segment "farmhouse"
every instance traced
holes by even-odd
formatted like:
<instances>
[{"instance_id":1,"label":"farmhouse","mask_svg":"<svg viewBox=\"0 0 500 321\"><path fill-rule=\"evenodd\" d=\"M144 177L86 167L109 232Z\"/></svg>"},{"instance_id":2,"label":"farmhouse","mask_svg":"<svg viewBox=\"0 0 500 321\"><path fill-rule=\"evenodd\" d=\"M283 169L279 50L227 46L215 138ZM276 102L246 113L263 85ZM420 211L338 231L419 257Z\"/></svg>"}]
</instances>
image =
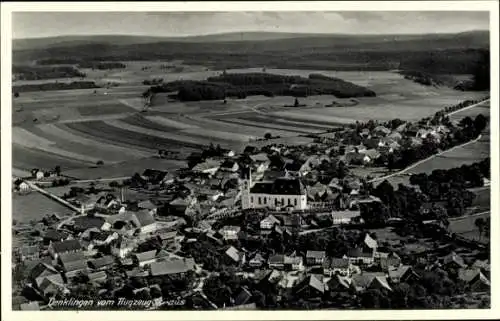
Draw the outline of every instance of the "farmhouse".
<instances>
[{"instance_id":1,"label":"farmhouse","mask_svg":"<svg viewBox=\"0 0 500 321\"><path fill-rule=\"evenodd\" d=\"M198 164L194 166L192 170L193 172L202 173L206 174L213 175L219 170L221 163L219 160L209 159L205 160L207 161Z\"/></svg>"},{"instance_id":2,"label":"farmhouse","mask_svg":"<svg viewBox=\"0 0 500 321\"><path fill-rule=\"evenodd\" d=\"M333 211L331 215L333 224L334 225L348 224L351 223L354 219L362 217L360 215L360 211Z\"/></svg>"},{"instance_id":3,"label":"farmhouse","mask_svg":"<svg viewBox=\"0 0 500 321\"><path fill-rule=\"evenodd\" d=\"M251 186L249 181L244 181L242 196L242 205L243 209L252 208L268 208L272 209L289 207L299 211L307 208L307 201L306 190L299 179L278 178L273 182L258 182Z\"/></svg>"}]
</instances>

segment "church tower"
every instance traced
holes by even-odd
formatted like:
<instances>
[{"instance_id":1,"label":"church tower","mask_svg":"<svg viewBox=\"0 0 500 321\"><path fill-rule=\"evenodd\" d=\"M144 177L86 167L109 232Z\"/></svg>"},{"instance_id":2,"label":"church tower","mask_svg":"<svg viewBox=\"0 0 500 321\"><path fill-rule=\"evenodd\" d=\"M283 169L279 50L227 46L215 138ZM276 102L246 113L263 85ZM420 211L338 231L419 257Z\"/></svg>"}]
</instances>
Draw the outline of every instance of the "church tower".
<instances>
[{"instance_id":1,"label":"church tower","mask_svg":"<svg viewBox=\"0 0 500 321\"><path fill-rule=\"evenodd\" d=\"M242 209L246 209L251 207L250 200L250 190L252 182L251 177L251 168L249 167L245 167L242 171L242 182L241 199Z\"/></svg>"}]
</instances>

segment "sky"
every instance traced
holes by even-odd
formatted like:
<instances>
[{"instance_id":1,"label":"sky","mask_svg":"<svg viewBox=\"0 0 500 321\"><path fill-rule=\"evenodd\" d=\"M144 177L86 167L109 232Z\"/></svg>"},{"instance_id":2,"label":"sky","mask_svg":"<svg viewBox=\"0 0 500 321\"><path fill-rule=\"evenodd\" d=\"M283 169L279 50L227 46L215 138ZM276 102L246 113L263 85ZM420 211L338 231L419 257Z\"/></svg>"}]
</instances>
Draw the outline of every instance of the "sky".
<instances>
[{"instance_id":1,"label":"sky","mask_svg":"<svg viewBox=\"0 0 500 321\"><path fill-rule=\"evenodd\" d=\"M238 12L14 12L12 17L13 29L13 38L32 38L68 35L139 35L172 37L211 34L230 32L259 31L303 33L354 34L404 34L449 33L489 29L489 13L477 11L427 11L402 12L398 11L304 12L247 12Z\"/></svg>"}]
</instances>

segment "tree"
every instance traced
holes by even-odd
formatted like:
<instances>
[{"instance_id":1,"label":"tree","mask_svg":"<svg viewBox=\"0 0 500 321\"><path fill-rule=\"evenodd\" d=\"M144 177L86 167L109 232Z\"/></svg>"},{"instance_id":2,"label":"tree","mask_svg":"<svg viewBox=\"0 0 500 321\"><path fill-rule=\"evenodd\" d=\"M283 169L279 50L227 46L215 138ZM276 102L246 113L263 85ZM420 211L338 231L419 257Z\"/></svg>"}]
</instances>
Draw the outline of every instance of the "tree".
<instances>
[{"instance_id":1,"label":"tree","mask_svg":"<svg viewBox=\"0 0 500 321\"><path fill-rule=\"evenodd\" d=\"M474 223L477 228L478 228L479 234L479 238L480 240L485 226L486 224L485 220L482 218L477 218Z\"/></svg>"},{"instance_id":2,"label":"tree","mask_svg":"<svg viewBox=\"0 0 500 321\"><path fill-rule=\"evenodd\" d=\"M19 92L14 92L14 98L18 98L20 96Z\"/></svg>"},{"instance_id":3,"label":"tree","mask_svg":"<svg viewBox=\"0 0 500 321\"><path fill-rule=\"evenodd\" d=\"M61 172L61 168L58 164L56 167L55 165L55 172L57 176L60 176Z\"/></svg>"},{"instance_id":4,"label":"tree","mask_svg":"<svg viewBox=\"0 0 500 321\"><path fill-rule=\"evenodd\" d=\"M481 133L486 127L487 123L487 119L486 118L483 114L478 114L474 120L474 126L477 134Z\"/></svg>"},{"instance_id":5,"label":"tree","mask_svg":"<svg viewBox=\"0 0 500 321\"><path fill-rule=\"evenodd\" d=\"M266 133L264 136L265 139L271 139L272 138L272 134L270 133Z\"/></svg>"},{"instance_id":6,"label":"tree","mask_svg":"<svg viewBox=\"0 0 500 321\"><path fill-rule=\"evenodd\" d=\"M104 165L104 162L101 160L100 160L96 162L96 165L99 166Z\"/></svg>"},{"instance_id":7,"label":"tree","mask_svg":"<svg viewBox=\"0 0 500 321\"><path fill-rule=\"evenodd\" d=\"M294 105L294 107L299 107L299 103L298 98L295 98Z\"/></svg>"}]
</instances>

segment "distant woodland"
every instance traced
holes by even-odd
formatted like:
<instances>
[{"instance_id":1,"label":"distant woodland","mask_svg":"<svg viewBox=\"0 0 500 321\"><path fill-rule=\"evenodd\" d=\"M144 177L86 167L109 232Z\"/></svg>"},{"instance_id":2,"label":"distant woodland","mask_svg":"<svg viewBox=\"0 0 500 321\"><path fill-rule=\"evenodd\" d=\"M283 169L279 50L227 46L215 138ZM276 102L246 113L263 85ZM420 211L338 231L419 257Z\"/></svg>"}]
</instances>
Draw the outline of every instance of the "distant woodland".
<instances>
[{"instance_id":1,"label":"distant woodland","mask_svg":"<svg viewBox=\"0 0 500 321\"><path fill-rule=\"evenodd\" d=\"M23 85L13 86L12 89L13 92L18 94L23 92L38 91L64 90L77 89L84 89L101 88L92 81L74 81L76 82L66 83L61 82L53 83L27 84Z\"/></svg>"},{"instance_id":2,"label":"distant woodland","mask_svg":"<svg viewBox=\"0 0 500 321\"><path fill-rule=\"evenodd\" d=\"M244 73L232 74L224 73L215 77L210 77L205 81L175 81L152 87L144 93L144 96L161 92L177 92L176 98L182 101L217 100L221 100L228 97L243 98L253 95L262 95L270 97L275 96L283 96L306 97L310 95L334 95L339 98L360 97L371 97L376 96L376 93L368 89L340 79L316 74L312 74L307 78L296 76L285 76L266 73Z\"/></svg>"}]
</instances>

